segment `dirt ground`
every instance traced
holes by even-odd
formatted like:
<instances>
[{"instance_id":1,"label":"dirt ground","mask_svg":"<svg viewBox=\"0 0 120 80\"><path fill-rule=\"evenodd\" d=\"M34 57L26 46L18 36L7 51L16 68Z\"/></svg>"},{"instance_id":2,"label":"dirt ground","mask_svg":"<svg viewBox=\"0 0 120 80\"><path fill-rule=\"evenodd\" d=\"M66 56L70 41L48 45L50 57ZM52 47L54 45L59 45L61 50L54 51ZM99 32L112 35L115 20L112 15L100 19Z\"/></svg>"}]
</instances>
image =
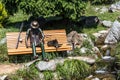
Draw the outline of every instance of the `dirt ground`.
<instances>
[{"instance_id":1,"label":"dirt ground","mask_svg":"<svg viewBox=\"0 0 120 80\"><path fill-rule=\"evenodd\" d=\"M22 69L22 66L24 65L20 64L15 64L11 63L13 64L0 64L0 75L5 74L12 74L10 73L14 74L16 70L17 71L18 69Z\"/></svg>"}]
</instances>

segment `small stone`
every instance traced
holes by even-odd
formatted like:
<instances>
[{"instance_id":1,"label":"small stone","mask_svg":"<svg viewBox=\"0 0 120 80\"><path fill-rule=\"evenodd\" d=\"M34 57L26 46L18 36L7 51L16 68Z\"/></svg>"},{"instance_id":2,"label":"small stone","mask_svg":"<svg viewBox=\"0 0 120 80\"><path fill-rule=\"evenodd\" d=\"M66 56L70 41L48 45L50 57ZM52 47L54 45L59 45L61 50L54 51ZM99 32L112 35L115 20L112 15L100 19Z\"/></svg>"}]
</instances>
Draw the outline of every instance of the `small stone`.
<instances>
[{"instance_id":1,"label":"small stone","mask_svg":"<svg viewBox=\"0 0 120 80\"><path fill-rule=\"evenodd\" d=\"M50 70L54 71L56 69L56 65L54 61L55 60L52 60L48 62L42 61L41 61L35 66L40 70L38 71Z\"/></svg>"},{"instance_id":2,"label":"small stone","mask_svg":"<svg viewBox=\"0 0 120 80\"><path fill-rule=\"evenodd\" d=\"M94 79L90 79L93 80L101 80L98 78L92 78Z\"/></svg>"}]
</instances>

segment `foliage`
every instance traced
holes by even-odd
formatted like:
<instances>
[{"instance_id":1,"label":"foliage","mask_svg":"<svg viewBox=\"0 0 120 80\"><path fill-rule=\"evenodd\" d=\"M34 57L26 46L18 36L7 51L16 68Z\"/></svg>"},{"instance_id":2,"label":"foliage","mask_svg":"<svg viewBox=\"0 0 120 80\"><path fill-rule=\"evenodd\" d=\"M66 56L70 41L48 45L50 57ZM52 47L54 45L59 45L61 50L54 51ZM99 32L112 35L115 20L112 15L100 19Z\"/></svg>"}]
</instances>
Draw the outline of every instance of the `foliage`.
<instances>
[{"instance_id":1,"label":"foliage","mask_svg":"<svg viewBox=\"0 0 120 80\"><path fill-rule=\"evenodd\" d=\"M11 21L8 23L16 23L14 22L18 23L16 22L21 22L25 20L27 20L30 15L25 14L22 10L18 10L20 11L16 12L14 16L12 16L10 15L8 20ZM13 25L14 27L16 26L14 25ZM9 25L8 24L8 26L9 26Z\"/></svg>"},{"instance_id":2,"label":"foliage","mask_svg":"<svg viewBox=\"0 0 120 80\"><path fill-rule=\"evenodd\" d=\"M7 12L3 4L3 3L0 2L0 28L4 26L2 24L8 16Z\"/></svg>"},{"instance_id":3,"label":"foliage","mask_svg":"<svg viewBox=\"0 0 120 80\"><path fill-rule=\"evenodd\" d=\"M31 14L36 16L36 15L38 16L43 15L47 17L54 16L61 16L65 18L75 19L79 17L81 17L79 16L85 12L86 3L85 5L85 2L82 0L23 0L20 5L21 9L25 11L26 13Z\"/></svg>"},{"instance_id":4,"label":"foliage","mask_svg":"<svg viewBox=\"0 0 120 80\"><path fill-rule=\"evenodd\" d=\"M91 72L90 70L90 66L84 62L83 61L75 60L66 60L63 65L58 64L57 66L57 70L60 77L61 77L65 80L76 80L83 79L88 76Z\"/></svg>"},{"instance_id":5,"label":"foliage","mask_svg":"<svg viewBox=\"0 0 120 80\"><path fill-rule=\"evenodd\" d=\"M86 40L84 40L82 46L83 47L90 49L92 49L92 44L91 46L90 41Z\"/></svg>"}]
</instances>

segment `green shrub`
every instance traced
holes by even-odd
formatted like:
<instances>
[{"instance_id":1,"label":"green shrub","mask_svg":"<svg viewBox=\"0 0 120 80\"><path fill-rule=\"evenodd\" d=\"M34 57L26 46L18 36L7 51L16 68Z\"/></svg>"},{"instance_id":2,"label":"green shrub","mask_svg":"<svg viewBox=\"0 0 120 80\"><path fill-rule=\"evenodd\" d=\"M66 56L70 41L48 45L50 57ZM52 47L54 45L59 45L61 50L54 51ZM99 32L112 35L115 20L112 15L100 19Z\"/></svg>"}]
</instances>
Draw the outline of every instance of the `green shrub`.
<instances>
[{"instance_id":1,"label":"green shrub","mask_svg":"<svg viewBox=\"0 0 120 80\"><path fill-rule=\"evenodd\" d=\"M6 18L8 17L7 12L3 4L0 2L0 28L4 26L2 25Z\"/></svg>"},{"instance_id":2,"label":"green shrub","mask_svg":"<svg viewBox=\"0 0 120 80\"><path fill-rule=\"evenodd\" d=\"M56 16L63 16L61 17L66 18L75 19L81 16L81 14L83 14L85 12L86 4L83 0L25 0L20 3L20 8L25 12L29 14L31 14L37 16L43 15L47 17Z\"/></svg>"}]
</instances>

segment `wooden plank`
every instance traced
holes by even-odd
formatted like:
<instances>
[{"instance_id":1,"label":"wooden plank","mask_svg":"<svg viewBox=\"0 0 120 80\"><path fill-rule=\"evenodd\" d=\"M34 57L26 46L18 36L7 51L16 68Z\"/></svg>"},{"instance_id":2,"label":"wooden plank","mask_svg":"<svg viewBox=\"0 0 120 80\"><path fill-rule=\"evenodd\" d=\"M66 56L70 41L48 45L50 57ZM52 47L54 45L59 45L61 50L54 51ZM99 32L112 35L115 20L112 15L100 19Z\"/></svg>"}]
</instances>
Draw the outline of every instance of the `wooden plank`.
<instances>
[{"instance_id":1,"label":"wooden plank","mask_svg":"<svg viewBox=\"0 0 120 80\"><path fill-rule=\"evenodd\" d=\"M12 55L21 54L31 54L32 52L32 48L29 48L21 47L17 49L9 49L8 51L8 55ZM73 48L71 46L65 45L63 46L58 48L57 51L62 51L71 50ZM56 51L56 48L54 47L45 47L45 52L52 52ZM41 53L41 48L36 47L38 48L36 48L37 53Z\"/></svg>"},{"instance_id":2,"label":"wooden plank","mask_svg":"<svg viewBox=\"0 0 120 80\"><path fill-rule=\"evenodd\" d=\"M45 45L45 52L51 52L56 51L56 48L54 47L49 47L47 46L47 42L51 40L57 39L59 44L62 44L62 46L57 49L57 51L61 51L72 50L72 49L71 45L68 45L66 34L65 30L63 29L61 30L45 30L43 31L45 36L44 43L45 41L44 47ZM31 54L32 53L32 49L30 48L26 48L25 44L25 40L26 32L22 32L21 35L21 37L23 41L22 43L19 43L18 49L15 49L16 45L19 32L8 32L10 33L6 33L7 41L8 55L12 55L23 54ZM40 48L36 48L36 51L40 53L41 51L41 49ZM28 41L28 43L30 47L30 43Z\"/></svg>"}]
</instances>

